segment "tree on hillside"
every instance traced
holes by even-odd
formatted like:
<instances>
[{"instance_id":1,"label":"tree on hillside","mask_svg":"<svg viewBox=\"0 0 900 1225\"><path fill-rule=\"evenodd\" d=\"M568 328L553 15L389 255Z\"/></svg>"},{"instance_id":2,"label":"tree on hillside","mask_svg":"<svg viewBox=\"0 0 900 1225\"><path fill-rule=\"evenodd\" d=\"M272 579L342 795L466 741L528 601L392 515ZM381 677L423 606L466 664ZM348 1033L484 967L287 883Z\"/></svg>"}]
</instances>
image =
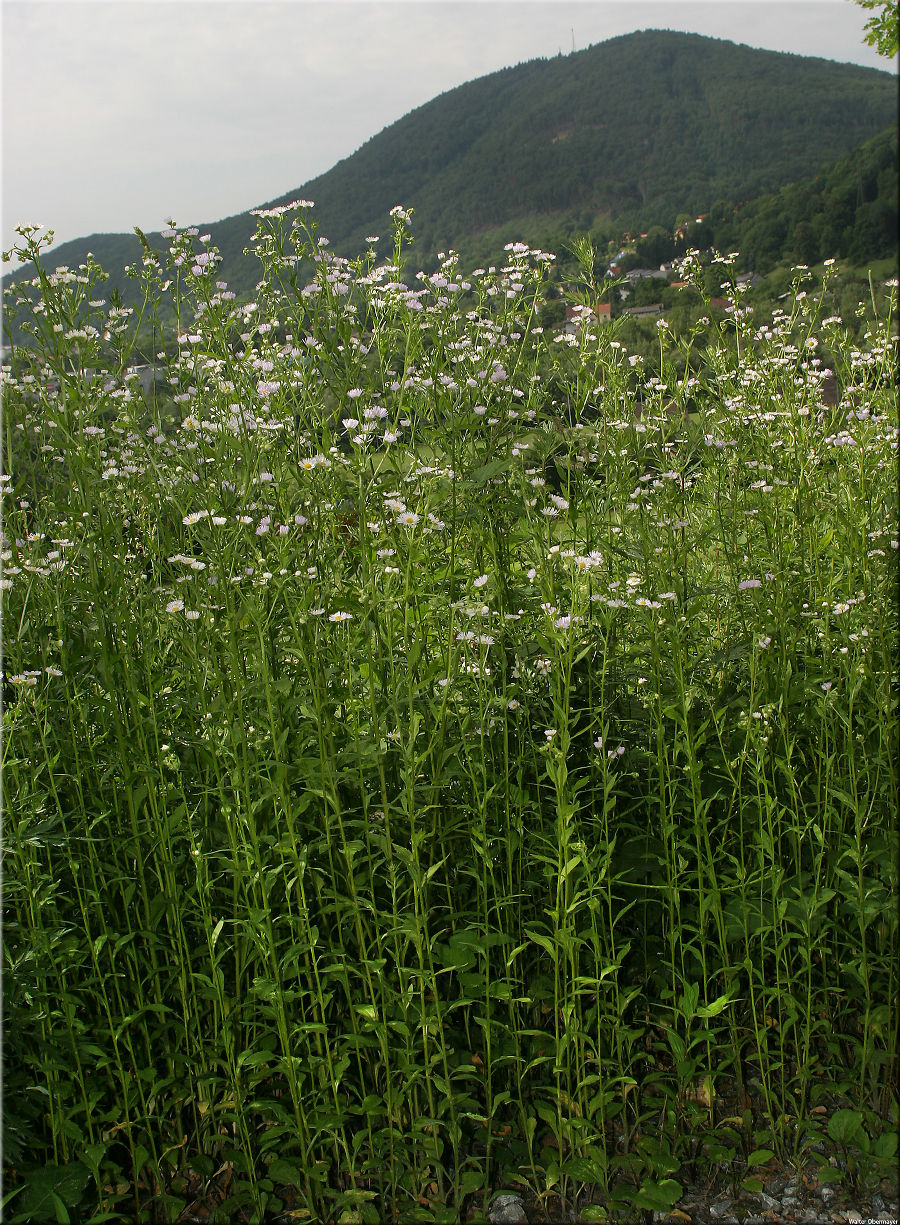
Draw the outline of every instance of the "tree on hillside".
<instances>
[{"instance_id":1,"label":"tree on hillside","mask_svg":"<svg viewBox=\"0 0 900 1225\"><path fill-rule=\"evenodd\" d=\"M794 228L791 240L794 260L799 263L810 265L816 263L820 256L820 241L810 220L804 219L797 222Z\"/></svg>"}]
</instances>

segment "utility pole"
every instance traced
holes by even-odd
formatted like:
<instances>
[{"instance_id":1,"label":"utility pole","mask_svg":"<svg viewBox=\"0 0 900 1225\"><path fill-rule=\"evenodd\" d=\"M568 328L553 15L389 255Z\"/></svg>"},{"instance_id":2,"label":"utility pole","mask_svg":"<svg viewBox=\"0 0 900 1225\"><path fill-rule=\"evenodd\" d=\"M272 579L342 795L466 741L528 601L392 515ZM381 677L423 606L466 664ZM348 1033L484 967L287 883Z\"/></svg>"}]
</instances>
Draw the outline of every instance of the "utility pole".
<instances>
[{"instance_id":1,"label":"utility pole","mask_svg":"<svg viewBox=\"0 0 900 1225\"><path fill-rule=\"evenodd\" d=\"M576 52L575 51L575 44L574 29L572 26L571 30L572 40L572 53Z\"/></svg>"}]
</instances>

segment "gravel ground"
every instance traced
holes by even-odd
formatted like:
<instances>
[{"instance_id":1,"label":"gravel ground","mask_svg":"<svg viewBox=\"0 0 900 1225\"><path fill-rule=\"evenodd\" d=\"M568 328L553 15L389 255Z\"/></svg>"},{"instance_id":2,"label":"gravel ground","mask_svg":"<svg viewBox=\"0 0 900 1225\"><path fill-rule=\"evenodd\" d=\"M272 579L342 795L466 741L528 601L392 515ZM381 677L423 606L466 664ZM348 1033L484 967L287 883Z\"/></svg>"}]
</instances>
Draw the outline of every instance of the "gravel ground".
<instances>
[{"instance_id":1,"label":"gravel ground","mask_svg":"<svg viewBox=\"0 0 900 1225\"><path fill-rule=\"evenodd\" d=\"M743 1193L737 1198L725 1195L710 1199L686 1194L676 1210L668 1214L654 1214L655 1222L694 1222L698 1225L781 1225L842 1225L846 1222L898 1222L898 1187L885 1182L866 1194L849 1192L832 1184L818 1184L814 1176L774 1175L765 1183L763 1192L756 1195Z\"/></svg>"},{"instance_id":2,"label":"gravel ground","mask_svg":"<svg viewBox=\"0 0 900 1225\"><path fill-rule=\"evenodd\" d=\"M652 1225L671 1225L687 1222L699 1225L845 1225L849 1222L883 1225L898 1222L898 1187L896 1182L885 1179L872 1190L853 1193L833 1184L819 1184L814 1175L775 1174L765 1182L763 1191L756 1195L742 1192L737 1196L703 1186L687 1187L676 1208L667 1213L653 1212ZM549 1215L546 1208L526 1202L517 1194L496 1197L489 1211L490 1225L577 1225L578 1215ZM610 1217L629 1225L622 1217Z\"/></svg>"}]
</instances>

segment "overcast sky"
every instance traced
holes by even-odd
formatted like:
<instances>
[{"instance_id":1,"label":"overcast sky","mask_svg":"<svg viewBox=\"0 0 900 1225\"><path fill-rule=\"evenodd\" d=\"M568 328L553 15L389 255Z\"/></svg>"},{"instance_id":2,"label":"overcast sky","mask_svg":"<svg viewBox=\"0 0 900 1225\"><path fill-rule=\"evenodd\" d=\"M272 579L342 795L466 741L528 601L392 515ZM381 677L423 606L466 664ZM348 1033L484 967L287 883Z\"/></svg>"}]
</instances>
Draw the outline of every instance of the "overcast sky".
<instances>
[{"instance_id":1,"label":"overcast sky","mask_svg":"<svg viewBox=\"0 0 900 1225\"><path fill-rule=\"evenodd\" d=\"M584 47L639 29L666 28L699 33L760 47L882 68L894 68L863 43L864 10L846 0L453 0L2 0L2 247L11 247L15 223L36 221L54 229L57 242L101 232L159 229L169 216L184 225L221 219L287 193L348 155L387 125L445 90L503 67Z\"/></svg>"}]
</instances>

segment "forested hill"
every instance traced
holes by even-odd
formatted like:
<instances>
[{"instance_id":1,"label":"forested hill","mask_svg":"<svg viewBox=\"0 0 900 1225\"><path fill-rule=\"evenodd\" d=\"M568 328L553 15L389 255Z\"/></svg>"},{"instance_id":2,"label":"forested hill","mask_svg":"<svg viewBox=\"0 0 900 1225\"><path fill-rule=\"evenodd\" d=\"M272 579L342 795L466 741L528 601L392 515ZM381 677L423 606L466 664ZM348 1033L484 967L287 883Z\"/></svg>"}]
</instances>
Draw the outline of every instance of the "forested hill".
<instances>
[{"instance_id":1,"label":"forested hill","mask_svg":"<svg viewBox=\"0 0 900 1225\"><path fill-rule=\"evenodd\" d=\"M653 267L674 260L690 248L740 252L742 268L763 273L782 263L813 265L832 257L862 268L875 261L896 257L898 242L898 133L895 125L810 177L745 202L714 200L708 213L679 226L653 226L631 244L627 258L618 262L624 272L631 267ZM553 249L558 250L562 242L554 236Z\"/></svg>"},{"instance_id":2,"label":"forested hill","mask_svg":"<svg viewBox=\"0 0 900 1225\"><path fill-rule=\"evenodd\" d=\"M574 55L532 62L484 77L443 95L392 125L326 174L304 186L303 195L315 200L334 245L359 242L397 201L416 206L416 230L423 247L445 247L465 235L528 215L579 213L585 226L597 215L639 215L645 223L665 222L680 209L705 211L716 198L746 199L808 175L896 120L897 86L892 74L819 60L758 50L700 36L650 30L617 38Z\"/></svg>"},{"instance_id":3,"label":"forested hill","mask_svg":"<svg viewBox=\"0 0 900 1225\"><path fill-rule=\"evenodd\" d=\"M898 230L898 132L895 125L810 178L792 184L729 212L721 203L713 205L709 220L713 234L713 244L720 250L740 249L746 266L764 271L788 256L796 262L811 265L834 256L861 265L896 253Z\"/></svg>"},{"instance_id":4,"label":"forested hill","mask_svg":"<svg viewBox=\"0 0 900 1225\"><path fill-rule=\"evenodd\" d=\"M896 122L897 80L890 72L752 48L710 38L667 31L645 31L616 38L574 54L532 61L485 76L443 94L388 127L326 173L267 203L273 205L299 197L315 200L315 214L337 253L350 254L361 248L368 234L387 234L392 205L414 206L417 260L479 233L509 226L509 239L528 239L530 225L567 222L585 230L602 218L627 218L632 225L670 224L678 211L707 212L715 200L742 201L810 175ZM250 290L258 277L258 263L241 255L255 224L246 213L204 227L224 256L219 275L238 291ZM94 235L55 248L50 261L76 266L90 249L122 289L130 287L114 271L140 254L137 240L124 235Z\"/></svg>"}]
</instances>

